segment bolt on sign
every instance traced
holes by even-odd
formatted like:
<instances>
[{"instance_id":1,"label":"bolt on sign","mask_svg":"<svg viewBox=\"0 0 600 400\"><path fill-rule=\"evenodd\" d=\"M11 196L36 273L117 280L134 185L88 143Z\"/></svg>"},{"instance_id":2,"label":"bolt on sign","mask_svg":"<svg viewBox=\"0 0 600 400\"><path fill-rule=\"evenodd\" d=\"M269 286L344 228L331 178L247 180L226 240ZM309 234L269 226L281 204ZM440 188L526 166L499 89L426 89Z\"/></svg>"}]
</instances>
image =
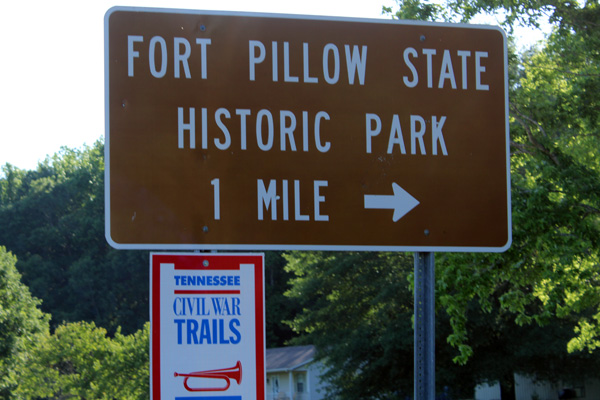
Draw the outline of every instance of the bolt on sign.
<instances>
[{"instance_id":1,"label":"bolt on sign","mask_svg":"<svg viewBox=\"0 0 600 400\"><path fill-rule=\"evenodd\" d=\"M200 399L254 400L265 398L266 367L265 363L264 258L263 254L214 254L152 253L150 258L151 326L151 399L195 400Z\"/></svg>"},{"instance_id":2,"label":"bolt on sign","mask_svg":"<svg viewBox=\"0 0 600 400\"><path fill-rule=\"evenodd\" d=\"M113 247L125 249L305 249L435 251L505 251L511 244L511 233L506 36L497 27L416 22L132 8L117 7L108 11L105 20L106 128L106 238Z\"/></svg>"}]
</instances>

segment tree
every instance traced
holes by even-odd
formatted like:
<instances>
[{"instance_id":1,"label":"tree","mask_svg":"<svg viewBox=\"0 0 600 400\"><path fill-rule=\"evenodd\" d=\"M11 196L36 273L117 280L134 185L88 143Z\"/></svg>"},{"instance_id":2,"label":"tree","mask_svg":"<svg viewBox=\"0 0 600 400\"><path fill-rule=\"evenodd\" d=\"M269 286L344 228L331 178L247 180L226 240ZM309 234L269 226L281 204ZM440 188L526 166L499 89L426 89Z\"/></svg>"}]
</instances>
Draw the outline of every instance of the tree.
<instances>
[{"instance_id":1,"label":"tree","mask_svg":"<svg viewBox=\"0 0 600 400\"><path fill-rule=\"evenodd\" d=\"M468 22L478 12L505 11L507 30L517 21L536 24L540 15L549 14L555 27L547 42L522 54L517 54L512 41L509 54L512 194L513 204L513 247L504 254L439 254L436 258L437 334L445 338L456 349L451 357L474 382L499 381L504 388L514 385L512 375L517 372L551 380L568 379L569 372L587 377L597 370L600 329L600 277L598 272L600 243L600 172L598 115L600 110L600 28L600 9L597 1L588 1L582 6L572 2L498 2L490 0L451 0L442 5L416 0L401 1L397 17ZM394 323L377 313L364 311L384 306L373 304L372 285L384 290L388 284L375 278L358 257L351 266L346 257L338 255L318 255L304 256L294 253L290 259L290 268L300 274L289 293L293 296L308 296L304 311L295 320L294 326L308 341L313 340L340 376L331 376L345 394L360 393L366 398L391 397L385 372L395 371L395 360L369 355L381 353L379 343L386 333L369 331L369 327L383 327ZM366 381L375 365L384 366L381 391L361 392L361 388L373 388L373 382ZM322 288L317 286L341 275L339 290L329 284ZM341 310L347 306L355 318L348 322ZM369 339L356 344L354 331ZM396 355L412 365L405 353L398 349ZM444 381L446 371L442 369L438 381ZM438 341L438 351L444 352L443 342ZM451 330L443 329L446 318ZM347 322L355 325L341 331ZM360 304L367 308L353 312ZM402 289L396 282L394 287L399 293ZM365 276L352 272L358 268ZM394 340L402 342L401 333ZM574 366L569 371L563 365Z\"/></svg>"},{"instance_id":2,"label":"tree","mask_svg":"<svg viewBox=\"0 0 600 400\"><path fill-rule=\"evenodd\" d=\"M288 262L287 269L295 275L287 295L300 303L302 310L292 322L292 326L301 336L293 341L302 344L316 344L318 356L328 367L325 378L331 385L330 396L348 399L398 399L412 396L413 384L413 314L414 302L411 287L413 276L413 260L411 255L383 253L319 253L294 252L286 255ZM501 382L506 399L511 391L514 399L514 373L557 382L587 375L600 368L600 358L585 352L567 353L567 345L576 322L572 319L549 318L545 327L515 323L515 314L501 306L502 288L489 301L489 309L483 310L476 300L469 302L464 313L466 330L472 353L467 363L457 365L453 361L457 353L445 341L453 335L446 309L452 304L450 300L438 305L436 320L436 374L437 392L441 394L446 386L452 396L458 398L472 398L476 384Z\"/></svg>"},{"instance_id":3,"label":"tree","mask_svg":"<svg viewBox=\"0 0 600 400\"><path fill-rule=\"evenodd\" d=\"M9 165L4 166L0 186L0 242L17 255L18 259L17 267L23 275L23 280L35 296L43 299L42 309L52 314L54 328L64 321L92 320L114 333L120 325L124 333L131 333L141 328L148 319L148 252L141 251L121 252L111 249L104 239L104 145L99 140L94 146L77 149L63 148L59 153L48 157L34 171L23 171Z\"/></svg>"},{"instance_id":4,"label":"tree","mask_svg":"<svg viewBox=\"0 0 600 400\"><path fill-rule=\"evenodd\" d=\"M328 394L332 397L339 396L346 399L367 399L379 394L390 396L398 390L406 394L412 383L412 359L411 301L408 289L408 261L405 256L373 253L348 253L294 252L287 255L288 264L287 269L295 274L288 296L302 302L303 311L293 321L293 328L304 335L296 342L314 344L319 351L317 356L329 366L323 378L334 384Z\"/></svg>"},{"instance_id":5,"label":"tree","mask_svg":"<svg viewBox=\"0 0 600 400\"><path fill-rule=\"evenodd\" d=\"M509 33L516 22L537 26L542 17L548 16L554 30L545 43L520 55L510 54L510 72L511 163L513 212L513 246L507 253L495 255L448 254L437 259L439 301L450 316L453 332L447 340L459 350L456 361L465 364L474 353L468 309L475 302L482 311L504 315L521 328L533 323L546 328L550 322L572 329L571 338L565 345L572 352L583 350L596 354L600 343L600 278L598 274L600 240L600 161L597 150L600 146L600 132L598 122L600 111L600 9L596 0L583 3L546 1L534 2L525 1L501 2L490 0L447 0L443 6L433 6L428 2L410 0L399 2L398 18L412 18L441 19L468 22L478 13L503 13Z\"/></svg>"},{"instance_id":6,"label":"tree","mask_svg":"<svg viewBox=\"0 0 600 400\"><path fill-rule=\"evenodd\" d=\"M318 348L318 356L328 367L323 377L331 384L329 396L347 399L403 399L413 395L413 317L414 302L411 287L413 276L413 255L402 253L353 253L293 252L286 255L288 262L287 269L295 275L287 295L301 303L302 310L292 322L293 328L302 335L294 342L313 344ZM452 352L442 343L449 332L447 320L443 314L438 319L436 328L439 332L436 348L437 379L438 391L442 393L444 386L449 386L455 396L472 397L475 384L473 366L457 366L452 363Z\"/></svg>"},{"instance_id":7,"label":"tree","mask_svg":"<svg viewBox=\"0 0 600 400\"><path fill-rule=\"evenodd\" d=\"M15 267L17 259L4 248L0 246L0 399L14 399L13 391L22 377L18 371L29 358L28 349L36 341L36 335L48 332L48 322L49 316L41 312L38 308L40 301L32 297L27 287L21 283L20 276Z\"/></svg>"},{"instance_id":8,"label":"tree","mask_svg":"<svg viewBox=\"0 0 600 400\"><path fill-rule=\"evenodd\" d=\"M53 335L40 334L31 349L31 356L24 366L21 379L15 391L16 395L24 399L64 399L68 398L110 400L111 399L138 400L149 399L149 324L134 334L128 336L122 335L118 330L113 339L109 338L105 329L96 327L93 323L78 322L65 324L58 327Z\"/></svg>"},{"instance_id":9,"label":"tree","mask_svg":"<svg viewBox=\"0 0 600 400\"><path fill-rule=\"evenodd\" d=\"M276 252L272 251L265 254L265 269L266 329L266 343L267 347L281 347L287 344L297 335L286 322L291 321L299 310L299 302L283 295L290 288L289 281L294 275L290 272L285 270L285 265L286 261L281 252Z\"/></svg>"},{"instance_id":10,"label":"tree","mask_svg":"<svg viewBox=\"0 0 600 400\"><path fill-rule=\"evenodd\" d=\"M104 236L104 145L99 141L92 146L81 149L64 148L58 153L49 157L33 171L23 171L8 164L3 167L0 176L0 241L18 256L17 268L22 272L24 281L35 295L43 300L42 309L52 315L52 324L54 328L63 322L92 321L108 330L111 335L120 327L125 334L137 332L149 318L148 251L118 251L109 247ZM266 256L267 336L269 346L281 346L295 334L281 321L293 318L294 304L286 303L283 293L287 287L288 274L283 269L283 260L279 252L268 252Z\"/></svg>"}]
</instances>

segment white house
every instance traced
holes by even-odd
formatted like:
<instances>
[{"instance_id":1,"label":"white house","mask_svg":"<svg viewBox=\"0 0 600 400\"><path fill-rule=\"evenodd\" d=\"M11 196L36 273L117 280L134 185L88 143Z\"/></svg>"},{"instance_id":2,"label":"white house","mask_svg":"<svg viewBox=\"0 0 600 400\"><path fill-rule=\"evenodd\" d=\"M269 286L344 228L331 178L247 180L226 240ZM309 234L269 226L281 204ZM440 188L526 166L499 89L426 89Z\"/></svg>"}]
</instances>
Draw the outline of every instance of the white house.
<instances>
[{"instance_id":1,"label":"white house","mask_svg":"<svg viewBox=\"0 0 600 400\"><path fill-rule=\"evenodd\" d=\"M600 380L596 379L582 379L578 382L562 382L559 384L547 382L537 382L529 378L515 374L515 394L517 400L558 400L561 393L564 399L591 400L596 400L600 398ZM498 384L492 385L483 384L477 387L475 393L475 400L500 400L500 388Z\"/></svg>"},{"instance_id":2,"label":"white house","mask_svg":"<svg viewBox=\"0 0 600 400\"><path fill-rule=\"evenodd\" d=\"M316 350L314 346L311 345L307 346L296 346L268 349L266 351L267 389L267 400L321 400L325 391L326 385L322 384L320 377L324 367L321 363L314 360Z\"/></svg>"}]
</instances>

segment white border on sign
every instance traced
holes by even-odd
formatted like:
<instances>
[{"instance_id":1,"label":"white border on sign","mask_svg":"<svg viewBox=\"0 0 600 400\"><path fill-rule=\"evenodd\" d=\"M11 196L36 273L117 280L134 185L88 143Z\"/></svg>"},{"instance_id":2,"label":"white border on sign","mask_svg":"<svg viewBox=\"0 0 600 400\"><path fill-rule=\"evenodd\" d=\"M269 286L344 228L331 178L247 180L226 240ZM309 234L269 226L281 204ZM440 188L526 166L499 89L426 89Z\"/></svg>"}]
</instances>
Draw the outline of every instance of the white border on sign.
<instances>
[{"instance_id":1,"label":"white border on sign","mask_svg":"<svg viewBox=\"0 0 600 400\"><path fill-rule=\"evenodd\" d=\"M485 25L403 20L341 17L264 13L157 8L114 6L107 11L104 18L105 60L105 238L114 249L131 250L232 250L250 251L265 250L314 250L337 251L383 251L418 252L503 252L509 249L512 243L511 179L510 174L510 156L508 80L508 72L504 76L505 117L506 174L507 178L507 206L508 236L506 245L498 247L417 246L380 246L358 245L286 245L264 244L123 244L115 242L110 235L110 121L109 94L109 55L108 51L109 29L109 18L113 12L120 11L162 13L201 15L213 15L272 18L277 19L293 19L366 23L410 25L421 26L451 27L475 29L496 30L502 34L504 47L504 69L508 71L508 57L506 33L499 26Z\"/></svg>"}]
</instances>

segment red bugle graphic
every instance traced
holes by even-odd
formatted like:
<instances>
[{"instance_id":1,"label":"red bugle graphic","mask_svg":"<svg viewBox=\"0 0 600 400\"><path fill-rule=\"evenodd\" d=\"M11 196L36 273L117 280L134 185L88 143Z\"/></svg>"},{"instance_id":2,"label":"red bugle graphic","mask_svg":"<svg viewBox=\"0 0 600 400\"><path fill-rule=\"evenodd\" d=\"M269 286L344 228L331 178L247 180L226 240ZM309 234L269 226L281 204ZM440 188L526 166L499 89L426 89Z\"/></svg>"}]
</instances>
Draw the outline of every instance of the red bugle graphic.
<instances>
[{"instance_id":1,"label":"red bugle graphic","mask_svg":"<svg viewBox=\"0 0 600 400\"><path fill-rule=\"evenodd\" d=\"M187 374L174 372L174 376L176 377L180 376L184 378L183 384L186 390L193 392L204 391L226 391L230 386L232 378L240 385L242 378L242 369L241 362L237 361L236 366L229 368L192 372ZM188 385L188 378L197 378L220 379L225 380L225 385L221 387L203 388L193 388Z\"/></svg>"}]
</instances>

